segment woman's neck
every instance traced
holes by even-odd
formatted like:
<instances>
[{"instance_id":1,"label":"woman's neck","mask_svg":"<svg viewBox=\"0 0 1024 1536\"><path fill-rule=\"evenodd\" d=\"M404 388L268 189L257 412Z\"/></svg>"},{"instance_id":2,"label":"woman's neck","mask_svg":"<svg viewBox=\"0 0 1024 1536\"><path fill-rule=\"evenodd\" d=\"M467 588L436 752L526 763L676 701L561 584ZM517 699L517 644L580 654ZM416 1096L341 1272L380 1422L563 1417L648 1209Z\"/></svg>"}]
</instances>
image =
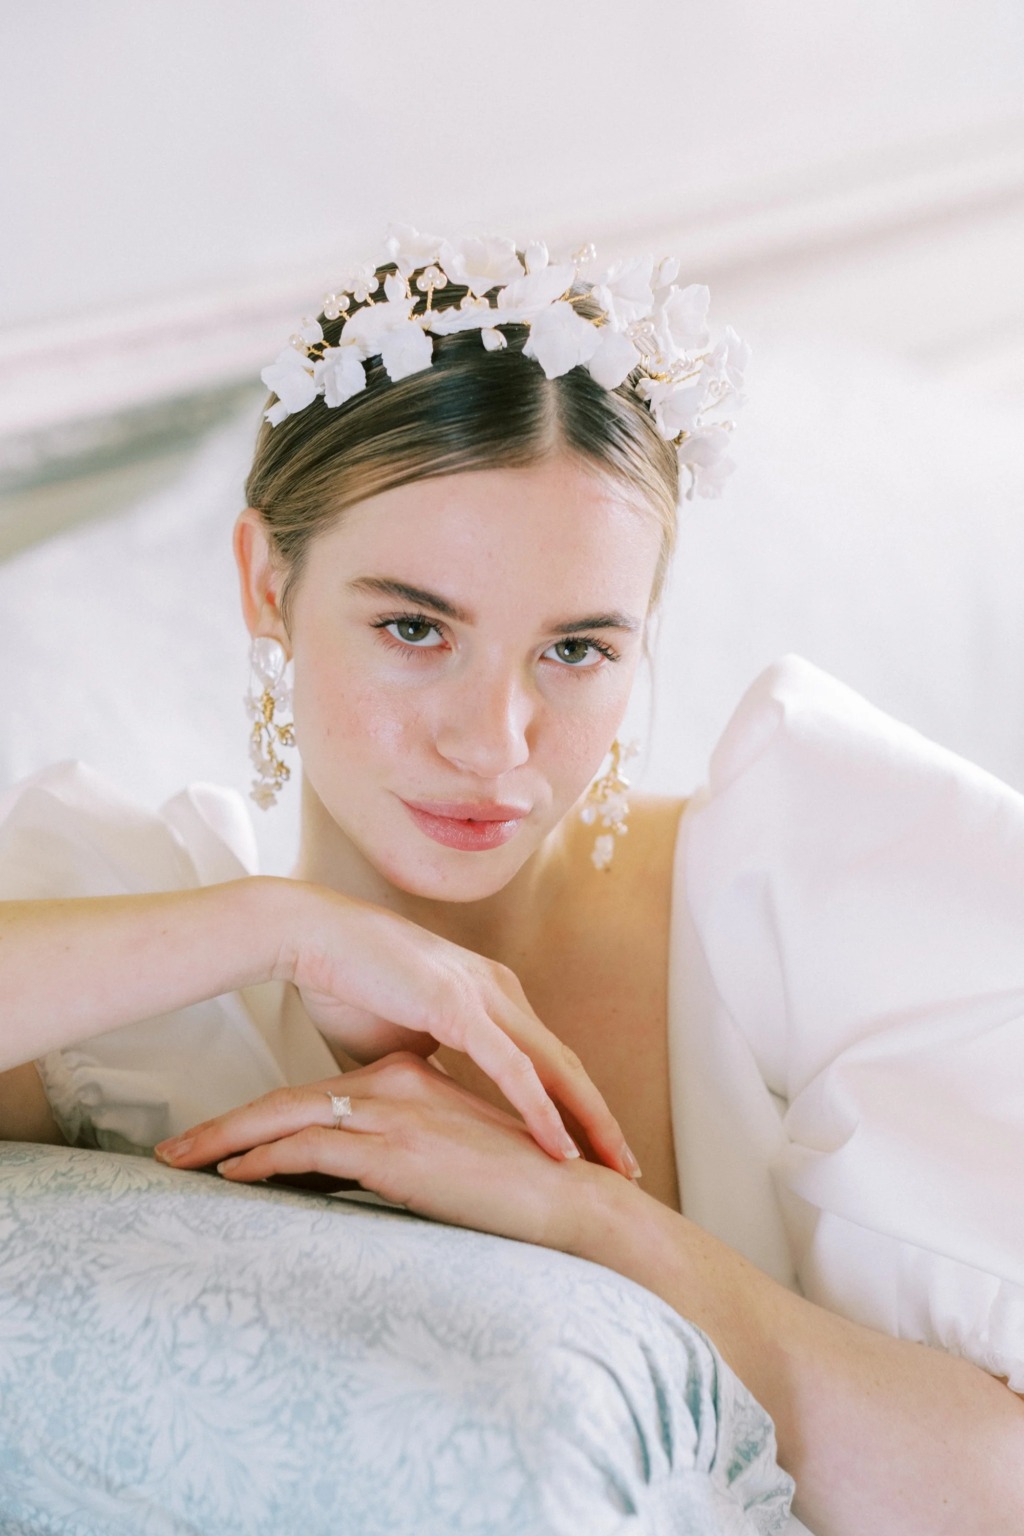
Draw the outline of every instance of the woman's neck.
<instances>
[{"instance_id":1,"label":"woman's neck","mask_svg":"<svg viewBox=\"0 0 1024 1536\"><path fill-rule=\"evenodd\" d=\"M413 895L387 881L337 825L307 781L303 779L301 837L298 859L291 877L327 887L394 912L439 935L483 955L514 966L547 911L569 882L573 837L563 822L509 883L491 896L475 902L436 900Z\"/></svg>"}]
</instances>

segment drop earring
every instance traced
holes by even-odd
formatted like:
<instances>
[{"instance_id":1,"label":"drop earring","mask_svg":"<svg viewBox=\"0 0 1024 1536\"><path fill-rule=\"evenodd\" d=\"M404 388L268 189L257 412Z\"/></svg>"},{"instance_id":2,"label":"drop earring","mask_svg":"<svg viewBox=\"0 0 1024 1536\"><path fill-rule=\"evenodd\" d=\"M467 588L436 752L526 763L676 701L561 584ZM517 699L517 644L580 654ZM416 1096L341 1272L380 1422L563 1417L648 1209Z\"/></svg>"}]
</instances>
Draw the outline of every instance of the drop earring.
<instances>
[{"instance_id":1,"label":"drop earring","mask_svg":"<svg viewBox=\"0 0 1024 1536\"><path fill-rule=\"evenodd\" d=\"M293 722L279 722L275 717L275 710L289 711L291 704L291 689L283 682L287 659L283 646L276 639L261 636L253 639L250 652L250 686L245 698L246 710L253 723L250 735L250 760L256 772L250 793L251 798L265 811L276 803L277 795L290 776L290 768L278 754L279 749L295 745Z\"/></svg>"},{"instance_id":2,"label":"drop earring","mask_svg":"<svg viewBox=\"0 0 1024 1536\"><path fill-rule=\"evenodd\" d=\"M598 820L606 830L597 836L590 858L597 870L606 870L610 867L614 853L616 835L621 836L628 831L627 820L629 809L626 794L631 784L622 771L623 764L638 753L637 742L620 743L616 738L610 749L610 761L608 769L591 784L579 816L585 825L594 825Z\"/></svg>"}]
</instances>

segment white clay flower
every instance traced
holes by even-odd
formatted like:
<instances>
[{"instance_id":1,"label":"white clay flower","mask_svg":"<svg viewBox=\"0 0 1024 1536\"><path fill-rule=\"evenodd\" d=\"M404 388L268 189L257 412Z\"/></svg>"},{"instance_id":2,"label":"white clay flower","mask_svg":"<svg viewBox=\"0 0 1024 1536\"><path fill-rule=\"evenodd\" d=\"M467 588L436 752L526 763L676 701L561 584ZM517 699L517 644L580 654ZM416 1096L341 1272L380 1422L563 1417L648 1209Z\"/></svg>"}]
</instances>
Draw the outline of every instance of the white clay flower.
<instances>
[{"instance_id":1,"label":"white clay flower","mask_svg":"<svg viewBox=\"0 0 1024 1536\"><path fill-rule=\"evenodd\" d=\"M249 750L249 760L254 769L260 774L265 776L273 773L273 766L269 758L265 755L261 746L256 740L251 740Z\"/></svg>"},{"instance_id":2,"label":"white clay flower","mask_svg":"<svg viewBox=\"0 0 1024 1536\"><path fill-rule=\"evenodd\" d=\"M277 425L288 416L302 410L316 398L318 390L313 377L314 363L293 346L287 346L272 363L263 369L260 376L265 385L278 397L277 403L266 411L266 419L273 425Z\"/></svg>"},{"instance_id":3,"label":"white clay flower","mask_svg":"<svg viewBox=\"0 0 1024 1536\"><path fill-rule=\"evenodd\" d=\"M606 833L598 836L595 840L594 847L591 854L591 860L597 870L603 870L609 866L613 858L615 845L613 834Z\"/></svg>"},{"instance_id":4,"label":"white clay flower","mask_svg":"<svg viewBox=\"0 0 1024 1536\"><path fill-rule=\"evenodd\" d=\"M560 376L579 364L586 363L593 357L600 340L599 331L593 324L577 314L569 302L559 301L539 312L531 324L528 338L523 347L523 354L538 361L549 379Z\"/></svg>"},{"instance_id":5,"label":"white clay flower","mask_svg":"<svg viewBox=\"0 0 1024 1536\"><path fill-rule=\"evenodd\" d=\"M300 351L304 351L309 347L321 343L324 339L323 331L318 321L311 317L305 317L301 322L296 332L290 339L290 343Z\"/></svg>"},{"instance_id":6,"label":"white clay flower","mask_svg":"<svg viewBox=\"0 0 1024 1536\"><path fill-rule=\"evenodd\" d=\"M588 370L598 383L610 390L618 387L641 360L639 351L630 339L623 333L605 325L598 332L598 345L587 364Z\"/></svg>"},{"instance_id":7,"label":"white clay flower","mask_svg":"<svg viewBox=\"0 0 1024 1536\"><path fill-rule=\"evenodd\" d=\"M730 437L728 429L721 425L712 425L703 428L695 433L680 445L680 453L688 464L696 464L706 467L714 466L726 453L729 445Z\"/></svg>"},{"instance_id":8,"label":"white clay flower","mask_svg":"<svg viewBox=\"0 0 1024 1536\"><path fill-rule=\"evenodd\" d=\"M388 256L398 270L379 283L373 263L361 263L328 299L332 319L345 316L338 345L314 359L307 354L324 343L318 321L305 319L288 346L260 376L278 398L265 415L275 425L322 395L328 407L340 405L366 387L365 360L377 355L393 381L426 369L434 361L431 337L478 329L485 351L503 351L509 343L501 327L516 325L527 328L524 355L536 360L550 380L583 365L602 388L617 389L635 369L634 388L651 412L661 436L676 444L687 495L717 496L733 464L725 452L732 426L724 411L743 403L742 388L750 350L730 327L710 351L708 289L701 284L677 287L678 258L629 257L599 269L593 246L584 246L566 261L552 263L543 241L529 242L521 259L512 241L497 235L470 236L450 241L422 233L406 224L391 224L385 237ZM448 280L468 288L458 305L411 314L422 293L443 288ZM581 314L567 298L576 280L593 282L593 302L603 311L595 321ZM349 293L362 307L351 314Z\"/></svg>"},{"instance_id":9,"label":"white clay flower","mask_svg":"<svg viewBox=\"0 0 1024 1536\"><path fill-rule=\"evenodd\" d=\"M677 452L681 466L690 472L691 482L685 498L691 501L695 495L716 498L720 495L723 483L734 468L733 461L726 456L731 434L723 425L711 425L701 429L678 445Z\"/></svg>"},{"instance_id":10,"label":"white clay flower","mask_svg":"<svg viewBox=\"0 0 1024 1536\"><path fill-rule=\"evenodd\" d=\"M617 831L621 828L624 833L626 829L626 819L628 815L629 807L625 790L608 794L602 806L601 817L604 826Z\"/></svg>"},{"instance_id":11,"label":"white clay flower","mask_svg":"<svg viewBox=\"0 0 1024 1536\"><path fill-rule=\"evenodd\" d=\"M659 296L653 318L663 353L683 352L702 349L709 341L707 322L710 293L706 285L694 284L682 289L670 289Z\"/></svg>"},{"instance_id":12,"label":"white clay flower","mask_svg":"<svg viewBox=\"0 0 1024 1536\"><path fill-rule=\"evenodd\" d=\"M694 432L706 400L705 388L702 382L678 384L655 382L647 385L645 391L661 435L667 439L673 439L681 432Z\"/></svg>"},{"instance_id":13,"label":"white clay flower","mask_svg":"<svg viewBox=\"0 0 1024 1536\"><path fill-rule=\"evenodd\" d=\"M545 266L527 274L521 274L497 294L497 306L503 313L507 313L519 323L529 323L535 316L561 298L570 288L574 279L574 268L565 263Z\"/></svg>"},{"instance_id":14,"label":"white clay flower","mask_svg":"<svg viewBox=\"0 0 1024 1536\"><path fill-rule=\"evenodd\" d=\"M401 299L375 303L358 310L346 323L340 341L341 346L352 346L361 350L361 356L367 357L380 353L382 337L397 327L408 322L414 299L410 296Z\"/></svg>"},{"instance_id":15,"label":"white clay flower","mask_svg":"<svg viewBox=\"0 0 1024 1536\"><path fill-rule=\"evenodd\" d=\"M690 466L692 480L690 489L687 493L687 499L693 499L694 494L709 499L718 499L721 495L726 481L736 466L731 458L724 456L715 463L707 466L699 465Z\"/></svg>"},{"instance_id":16,"label":"white clay flower","mask_svg":"<svg viewBox=\"0 0 1024 1536\"><path fill-rule=\"evenodd\" d=\"M652 277L652 287L655 291L666 288L675 283L679 268L679 259L675 257L666 257L658 265Z\"/></svg>"},{"instance_id":17,"label":"white clay flower","mask_svg":"<svg viewBox=\"0 0 1024 1536\"><path fill-rule=\"evenodd\" d=\"M366 375L359 348L352 345L345 345L327 350L316 366L315 373L317 382L323 389L326 406L339 407L366 387Z\"/></svg>"},{"instance_id":18,"label":"white clay flower","mask_svg":"<svg viewBox=\"0 0 1024 1536\"><path fill-rule=\"evenodd\" d=\"M429 337L415 319L406 319L383 333L380 339L380 353L383 365L392 381L396 382L430 366L432 361L432 344Z\"/></svg>"},{"instance_id":19,"label":"white clay flower","mask_svg":"<svg viewBox=\"0 0 1024 1536\"><path fill-rule=\"evenodd\" d=\"M256 782L250 792L250 796L261 809L268 809L276 805L277 795L273 785L268 783Z\"/></svg>"},{"instance_id":20,"label":"white clay flower","mask_svg":"<svg viewBox=\"0 0 1024 1536\"><path fill-rule=\"evenodd\" d=\"M621 260L613 264L598 280L594 286L594 297L618 328L649 314L653 303L651 281L653 262L651 257Z\"/></svg>"},{"instance_id":21,"label":"white clay flower","mask_svg":"<svg viewBox=\"0 0 1024 1536\"><path fill-rule=\"evenodd\" d=\"M709 355L705 364L704 371L710 387L719 386L715 392L723 395L727 390L738 394L742 391L745 371L750 359L750 346L740 338L732 327L727 326L721 339Z\"/></svg>"},{"instance_id":22,"label":"white clay flower","mask_svg":"<svg viewBox=\"0 0 1024 1536\"><path fill-rule=\"evenodd\" d=\"M412 226L404 223L392 223L388 228L385 240L387 258L394 263L402 277L408 278L417 270L437 262L443 242L441 237L421 233Z\"/></svg>"},{"instance_id":23,"label":"white clay flower","mask_svg":"<svg viewBox=\"0 0 1024 1536\"><path fill-rule=\"evenodd\" d=\"M549 264L549 253L546 244L541 241L534 241L527 244L524 254L527 272L531 274L541 270Z\"/></svg>"},{"instance_id":24,"label":"white clay flower","mask_svg":"<svg viewBox=\"0 0 1024 1536\"><path fill-rule=\"evenodd\" d=\"M448 278L453 282L467 286L474 295L481 296L492 288L506 285L521 275L523 270L513 242L505 237L490 235L477 237L471 236L453 242L445 240L442 244L439 262Z\"/></svg>"},{"instance_id":25,"label":"white clay flower","mask_svg":"<svg viewBox=\"0 0 1024 1536\"><path fill-rule=\"evenodd\" d=\"M404 277L393 275L386 276L383 284L386 298L390 303L399 303L408 297L408 284Z\"/></svg>"},{"instance_id":26,"label":"white clay flower","mask_svg":"<svg viewBox=\"0 0 1024 1536\"><path fill-rule=\"evenodd\" d=\"M488 328L499 323L510 323L510 316L503 311L489 304L485 298L431 312L420 317L422 324L434 335L448 335L472 329Z\"/></svg>"}]
</instances>

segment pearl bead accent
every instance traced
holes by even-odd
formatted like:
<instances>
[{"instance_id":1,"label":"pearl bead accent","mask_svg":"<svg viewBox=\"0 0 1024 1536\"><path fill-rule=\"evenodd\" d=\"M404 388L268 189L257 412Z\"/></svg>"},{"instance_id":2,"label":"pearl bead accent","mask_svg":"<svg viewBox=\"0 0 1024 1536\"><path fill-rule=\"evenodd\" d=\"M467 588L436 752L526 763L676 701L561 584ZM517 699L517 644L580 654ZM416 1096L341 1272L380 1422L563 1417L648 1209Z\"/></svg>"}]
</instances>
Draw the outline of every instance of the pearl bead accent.
<instances>
[{"instance_id":1,"label":"pearl bead accent","mask_svg":"<svg viewBox=\"0 0 1024 1536\"><path fill-rule=\"evenodd\" d=\"M274 637L260 636L253 639L251 652L252 666L259 680L272 688L280 681L286 667L286 656L283 646Z\"/></svg>"}]
</instances>

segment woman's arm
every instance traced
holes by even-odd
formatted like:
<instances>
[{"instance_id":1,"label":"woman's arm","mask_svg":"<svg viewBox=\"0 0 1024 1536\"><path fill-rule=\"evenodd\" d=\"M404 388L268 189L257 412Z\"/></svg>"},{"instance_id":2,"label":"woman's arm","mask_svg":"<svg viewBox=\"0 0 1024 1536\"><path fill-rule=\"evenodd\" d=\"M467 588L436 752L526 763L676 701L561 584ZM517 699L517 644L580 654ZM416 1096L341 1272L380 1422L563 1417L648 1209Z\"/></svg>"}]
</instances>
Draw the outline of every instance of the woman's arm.
<instances>
[{"instance_id":1,"label":"woman's arm","mask_svg":"<svg viewBox=\"0 0 1024 1536\"><path fill-rule=\"evenodd\" d=\"M604 1265L643 1285L704 1330L776 1423L780 1463L797 1480L796 1512L821 1536L1019 1536L1024 1529L1024 1404L1002 1384L967 1362L854 1325L791 1293L692 1223L596 1164L554 1162L542 1155L521 1124L411 1056L398 1054L329 1082L276 1092L205 1124L157 1150L165 1160L187 1168L218 1162L226 1177L243 1181L317 1173L357 1182L426 1216L556 1248ZM349 1095L351 1113L340 1130L331 1128L330 1092Z\"/></svg>"},{"instance_id":2,"label":"woman's arm","mask_svg":"<svg viewBox=\"0 0 1024 1536\"><path fill-rule=\"evenodd\" d=\"M728 1363L775 1420L780 1463L796 1480L795 1512L820 1536L862 1536L870 1530L892 1536L1019 1536L1024 1529L1024 1403L1003 1384L970 1363L924 1346L893 1339L829 1313L777 1284L721 1242L640 1191L589 1166L581 1172L576 1231L566 1244L571 1251L609 1267L649 1288L711 1337Z\"/></svg>"},{"instance_id":3,"label":"woman's arm","mask_svg":"<svg viewBox=\"0 0 1024 1536\"><path fill-rule=\"evenodd\" d=\"M128 1023L168 1012L270 977L275 959L272 882L256 878L185 891L140 895L0 903L0 1069L6 1069Z\"/></svg>"},{"instance_id":4,"label":"woman's arm","mask_svg":"<svg viewBox=\"0 0 1024 1536\"><path fill-rule=\"evenodd\" d=\"M144 895L0 903L0 1072L101 1033L267 980L293 982L322 1034L361 1061L403 1048L429 1055L442 1043L466 1052L518 1109L540 1145L555 1159L579 1155L560 1118L562 1108L582 1141L607 1164L628 1175L634 1165L618 1125L579 1062L536 1017L512 972L391 913L307 882L254 877L193 890ZM0 1119L0 1137L15 1132ZM18 1086L8 1078L8 1096Z\"/></svg>"},{"instance_id":5,"label":"woman's arm","mask_svg":"<svg viewBox=\"0 0 1024 1536\"><path fill-rule=\"evenodd\" d=\"M148 1018L233 989L268 974L266 913L261 913L259 882L246 880L202 889L150 895L0 903L0 1139L63 1142L32 1059L136 1020Z\"/></svg>"}]
</instances>

